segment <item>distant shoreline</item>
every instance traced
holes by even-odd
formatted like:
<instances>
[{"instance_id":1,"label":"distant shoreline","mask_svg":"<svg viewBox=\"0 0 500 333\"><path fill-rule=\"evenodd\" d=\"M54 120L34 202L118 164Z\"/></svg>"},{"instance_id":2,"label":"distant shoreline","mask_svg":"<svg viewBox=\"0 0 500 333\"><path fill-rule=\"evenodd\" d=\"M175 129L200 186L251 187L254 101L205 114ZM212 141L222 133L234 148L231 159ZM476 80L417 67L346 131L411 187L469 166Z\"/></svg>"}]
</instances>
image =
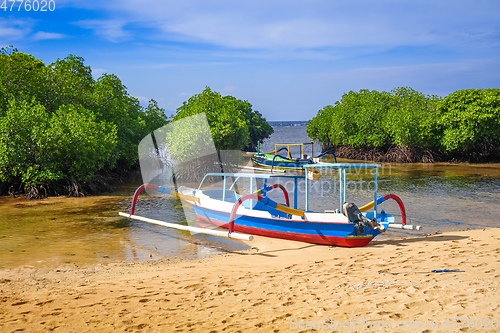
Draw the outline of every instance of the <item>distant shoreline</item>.
<instances>
[{"instance_id":1,"label":"distant shoreline","mask_svg":"<svg viewBox=\"0 0 500 333\"><path fill-rule=\"evenodd\" d=\"M322 147L321 151L333 150L338 158L342 158L352 160L361 160L377 162L402 163L436 163L440 162L449 163L470 163L474 164L499 163L500 161L499 156L474 156L465 153L461 154L457 153L445 153L441 152L415 148L406 148L395 145L388 145L376 148L354 147L347 145L332 146L319 142L315 142L317 145ZM307 126L309 121L267 121L273 127ZM307 142L314 141L308 138Z\"/></svg>"},{"instance_id":2,"label":"distant shoreline","mask_svg":"<svg viewBox=\"0 0 500 333\"><path fill-rule=\"evenodd\" d=\"M308 122L309 121L268 121L269 125L273 126L271 127L282 126L306 126Z\"/></svg>"}]
</instances>

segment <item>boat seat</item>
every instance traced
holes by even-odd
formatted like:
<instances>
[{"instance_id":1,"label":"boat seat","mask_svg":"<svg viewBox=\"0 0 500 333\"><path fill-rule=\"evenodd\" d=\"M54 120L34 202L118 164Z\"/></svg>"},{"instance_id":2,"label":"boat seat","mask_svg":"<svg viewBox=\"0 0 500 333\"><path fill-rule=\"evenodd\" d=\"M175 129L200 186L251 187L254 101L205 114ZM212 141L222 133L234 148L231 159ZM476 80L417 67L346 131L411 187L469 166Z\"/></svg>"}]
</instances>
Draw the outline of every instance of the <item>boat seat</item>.
<instances>
[{"instance_id":1,"label":"boat seat","mask_svg":"<svg viewBox=\"0 0 500 333\"><path fill-rule=\"evenodd\" d=\"M219 189L214 189L210 190L205 190L201 192L213 199L220 200L222 200L223 196L223 190ZM236 203L240 196L235 192L231 190L226 190L225 197L225 202Z\"/></svg>"}]
</instances>

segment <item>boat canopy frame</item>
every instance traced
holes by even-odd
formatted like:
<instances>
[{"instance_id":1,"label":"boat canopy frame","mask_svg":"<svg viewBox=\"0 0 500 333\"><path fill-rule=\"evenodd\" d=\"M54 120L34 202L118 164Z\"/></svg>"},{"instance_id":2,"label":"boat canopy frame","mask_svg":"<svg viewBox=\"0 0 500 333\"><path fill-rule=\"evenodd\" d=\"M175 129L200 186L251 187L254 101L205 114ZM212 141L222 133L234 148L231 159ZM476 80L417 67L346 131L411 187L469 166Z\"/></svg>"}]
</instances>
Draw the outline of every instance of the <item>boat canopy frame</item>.
<instances>
[{"instance_id":1,"label":"boat canopy frame","mask_svg":"<svg viewBox=\"0 0 500 333\"><path fill-rule=\"evenodd\" d=\"M279 151L277 150L279 149L277 148L282 146L287 148L287 155L288 159L291 159L290 146L299 146L300 150L300 154L299 158L302 158L305 153L305 145L311 145L311 157L314 156L314 143L312 142L308 142L306 143L302 143L282 144L275 144L275 152Z\"/></svg>"},{"instance_id":2,"label":"boat canopy frame","mask_svg":"<svg viewBox=\"0 0 500 333\"><path fill-rule=\"evenodd\" d=\"M339 211L342 212L344 202L347 202L347 192L346 171L354 169L374 169L374 216L377 217L377 168L381 167L381 164L358 163L318 163L316 164L308 165L304 165L306 175L310 170L308 169L312 168L316 169L321 168L333 168L338 169L339 179L339 193L340 191L339 200ZM305 179L305 186L306 190L305 195L305 210L308 211L308 176Z\"/></svg>"},{"instance_id":3,"label":"boat canopy frame","mask_svg":"<svg viewBox=\"0 0 500 333\"><path fill-rule=\"evenodd\" d=\"M224 201L227 187L227 178L230 177L235 178L229 188L230 191L240 178L261 179L268 179L283 178L294 179L294 209L297 209L298 195L298 179L305 179L305 211L309 212L309 180L307 175L311 168L319 169L324 168L331 168L338 169L339 183L339 212L342 212L343 203L347 201L347 190L346 171L356 169L374 169L374 216L377 216L377 169L382 166L380 164L358 163L315 163L317 164L304 165L305 170L305 174L280 174L258 173L207 173L203 178L197 190L201 190L203 184L206 178L214 176L223 178L223 196L222 200ZM250 181L250 193L254 193L255 190L252 181Z\"/></svg>"},{"instance_id":4,"label":"boat canopy frame","mask_svg":"<svg viewBox=\"0 0 500 333\"><path fill-rule=\"evenodd\" d=\"M241 178L248 178L253 179L257 178L261 179L282 178L290 178L294 179L294 186L296 190L298 183L298 179L304 178L304 175L284 174L275 174L261 173L263 174L255 173L207 173L203 178L197 190L201 190L201 188L206 178L212 176L219 177L223 177L223 186L222 201L225 201L225 190L227 186L227 177L231 177L235 178L228 190L232 190L237 181ZM294 189L294 209L297 209L298 192ZM250 183L250 193L254 193L255 191L252 180Z\"/></svg>"}]
</instances>

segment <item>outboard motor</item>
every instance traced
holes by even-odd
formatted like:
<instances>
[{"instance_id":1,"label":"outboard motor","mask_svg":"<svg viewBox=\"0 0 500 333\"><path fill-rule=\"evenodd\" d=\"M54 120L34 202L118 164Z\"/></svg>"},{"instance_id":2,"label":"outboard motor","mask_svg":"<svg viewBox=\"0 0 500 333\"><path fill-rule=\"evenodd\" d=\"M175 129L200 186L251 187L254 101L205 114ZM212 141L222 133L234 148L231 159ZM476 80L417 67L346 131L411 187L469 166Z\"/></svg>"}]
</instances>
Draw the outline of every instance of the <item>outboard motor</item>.
<instances>
[{"instance_id":1,"label":"outboard motor","mask_svg":"<svg viewBox=\"0 0 500 333\"><path fill-rule=\"evenodd\" d=\"M379 226L375 218L371 220L364 216L360 211L357 206L353 203L349 203L345 202L343 205L343 213L348 219L348 220L354 224L356 231L356 235L361 234L365 234L364 227L366 226L373 229L377 229L383 232L384 228Z\"/></svg>"}]
</instances>

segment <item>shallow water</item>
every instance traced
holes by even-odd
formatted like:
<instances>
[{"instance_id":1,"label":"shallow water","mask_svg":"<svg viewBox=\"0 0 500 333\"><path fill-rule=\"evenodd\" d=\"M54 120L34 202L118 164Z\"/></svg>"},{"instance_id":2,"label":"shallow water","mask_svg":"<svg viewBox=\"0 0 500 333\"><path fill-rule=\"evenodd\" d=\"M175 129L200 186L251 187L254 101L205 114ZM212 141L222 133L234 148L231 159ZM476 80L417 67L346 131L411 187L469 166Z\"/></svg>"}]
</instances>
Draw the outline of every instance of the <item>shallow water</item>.
<instances>
[{"instance_id":1,"label":"shallow water","mask_svg":"<svg viewBox=\"0 0 500 333\"><path fill-rule=\"evenodd\" d=\"M23 265L56 267L61 264L70 263L78 265L122 261L145 260L164 258L201 258L224 252L250 248L241 242L210 236L197 235L118 217L117 212L129 210L131 199L139 181L117 189L112 195L77 198L51 198L35 201L26 201L22 198L0 197L0 268L18 267ZM486 164L482 165L437 163L433 164L394 164L382 163L378 176L378 195L394 193L403 200L410 223L424 226L423 232L390 231L375 240L447 231L500 226L500 164ZM170 222L186 222L181 203L176 199L141 194L137 207L137 214ZM324 174L313 192L310 202L310 209L319 211L339 208L338 196L336 195L337 177L335 173L330 175ZM348 176L348 201L361 206L373 200L373 174L353 173ZM262 145L262 151L274 151L274 143L294 143L309 142L305 130L305 125L275 127L275 134ZM378 207L397 216L400 212L396 202L389 200ZM279 191L269 195L281 201L283 196ZM298 208L304 208L303 198L299 197ZM320 146L316 145L314 155L318 155Z\"/></svg>"},{"instance_id":2,"label":"shallow water","mask_svg":"<svg viewBox=\"0 0 500 333\"><path fill-rule=\"evenodd\" d=\"M409 224L423 225L423 232L403 232L392 230L377 239L438 232L479 228L490 226L500 227L500 164L461 164L442 163L428 164L418 163L414 164L376 163L382 165L378 170L378 195L395 194L403 200ZM373 173L358 172L347 174L348 186L347 197L349 201L361 206L373 200ZM310 209L321 211L325 209L338 209L340 204L336 192L338 188L338 177L335 172L333 175L325 175L318 181L321 185L310 203ZM281 126L275 129L273 136L262 145L262 151L273 151L275 143L294 143L311 142L307 137L305 124L292 126ZM394 200L388 200L378 207L394 215L400 215L400 208ZM320 152L320 145L315 145L314 156ZM332 158L326 155L324 161L333 162ZM351 160L338 159L338 162L355 162ZM397 221L401 221L401 216L396 216ZM372 163L368 161L355 161ZM299 209L301 204L299 199Z\"/></svg>"},{"instance_id":3,"label":"shallow water","mask_svg":"<svg viewBox=\"0 0 500 333\"><path fill-rule=\"evenodd\" d=\"M63 264L74 264L78 265L122 261L145 260L164 258L201 258L228 251L245 249L249 247L240 242L208 236L192 235L188 232L169 229L123 218L117 215L119 211L129 211L131 197L138 184L132 184L117 190L114 194L81 198L70 198L62 197L31 201L27 201L21 198L0 197L0 268L9 268L22 266L53 267ZM140 214L150 217L179 222L185 219L180 203L173 199L145 195L140 198Z\"/></svg>"}]
</instances>

